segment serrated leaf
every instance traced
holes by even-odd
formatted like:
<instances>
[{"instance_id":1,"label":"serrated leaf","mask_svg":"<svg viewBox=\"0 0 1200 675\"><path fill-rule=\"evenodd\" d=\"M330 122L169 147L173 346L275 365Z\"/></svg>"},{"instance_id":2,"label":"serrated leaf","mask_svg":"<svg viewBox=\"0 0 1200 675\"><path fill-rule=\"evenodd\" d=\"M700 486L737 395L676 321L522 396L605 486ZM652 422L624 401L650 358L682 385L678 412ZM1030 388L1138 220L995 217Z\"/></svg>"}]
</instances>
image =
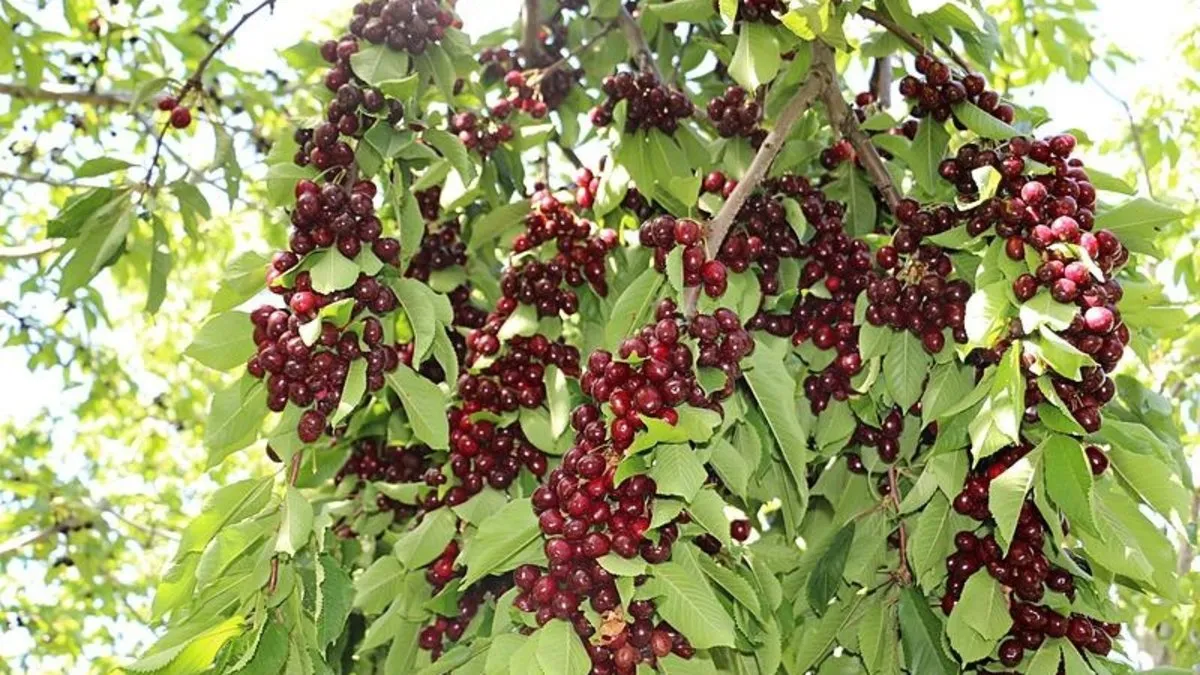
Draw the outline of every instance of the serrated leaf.
<instances>
[{"instance_id":1,"label":"serrated leaf","mask_svg":"<svg viewBox=\"0 0 1200 675\"><path fill-rule=\"evenodd\" d=\"M737 82L748 90L752 91L774 79L779 70L781 63L779 44L774 31L767 25L754 22L742 22L736 50L728 67L728 72Z\"/></svg>"},{"instance_id":2,"label":"serrated leaf","mask_svg":"<svg viewBox=\"0 0 1200 675\"><path fill-rule=\"evenodd\" d=\"M795 382L784 365L763 344L758 344L752 355L747 359L749 367L744 376L776 440L796 486L803 510L808 498L807 465L808 459L807 434L795 412L798 403Z\"/></svg>"},{"instance_id":3,"label":"serrated leaf","mask_svg":"<svg viewBox=\"0 0 1200 675\"><path fill-rule=\"evenodd\" d=\"M439 509L427 513L418 525L400 537L393 548L394 555L407 570L416 570L422 568L442 554L446 547L457 533L455 513L448 509Z\"/></svg>"},{"instance_id":4,"label":"serrated leaf","mask_svg":"<svg viewBox=\"0 0 1200 675\"><path fill-rule=\"evenodd\" d=\"M1073 526L1085 528L1098 535L1093 496L1093 486L1094 480L1083 446L1076 440L1067 436L1055 434L1048 437L1039 445L1044 468L1046 487L1050 497L1060 508Z\"/></svg>"},{"instance_id":5,"label":"serrated leaf","mask_svg":"<svg viewBox=\"0 0 1200 675\"><path fill-rule=\"evenodd\" d=\"M698 649L707 649L718 646L734 646L735 624L717 599L711 587L690 568L673 560L654 566L652 575L641 588L642 592L648 596L657 598L658 613L675 628L687 636L692 645Z\"/></svg>"},{"instance_id":6,"label":"serrated leaf","mask_svg":"<svg viewBox=\"0 0 1200 675\"><path fill-rule=\"evenodd\" d=\"M333 248L311 254L315 260L309 269L313 290L322 293L330 293L351 287L357 280L360 269L356 264Z\"/></svg>"},{"instance_id":7,"label":"serrated leaf","mask_svg":"<svg viewBox=\"0 0 1200 675\"><path fill-rule=\"evenodd\" d=\"M399 395L415 435L429 447L435 449L448 449L449 426L446 416L448 402L447 397L443 390L405 365L401 364L394 371L387 373L385 377L389 386Z\"/></svg>"},{"instance_id":8,"label":"serrated leaf","mask_svg":"<svg viewBox=\"0 0 1200 675\"><path fill-rule=\"evenodd\" d=\"M941 179L938 173L939 166L946 153L949 141L949 135L946 131L944 123L938 122L931 117L926 117L920 121L917 134L912 141L906 160L919 186L927 192L934 193Z\"/></svg>"},{"instance_id":9,"label":"serrated leaf","mask_svg":"<svg viewBox=\"0 0 1200 675\"><path fill-rule=\"evenodd\" d=\"M385 82L403 79L408 74L409 66L409 59L407 53L393 50L383 45L368 45L350 56L350 65L354 74L370 85L377 85Z\"/></svg>"},{"instance_id":10,"label":"serrated leaf","mask_svg":"<svg viewBox=\"0 0 1200 675\"><path fill-rule=\"evenodd\" d=\"M942 624L930 609L924 597L911 586L902 591L899 609L899 617L905 662L910 672L950 675L960 671L942 649Z\"/></svg>"},{"instance_id":11,"label":"serrated leaf","mask_svg":"<svg viewBox=\"0 0 1200 675\"><path fill-rule=\"evenodd\" d=\"M646 269L626 287L614 305L605 329L605 343L611 349L616 349L620 342L631 334L636 326L640 326L649 315L663 282L663 276L653 269Z\"/></svg>"},{"instance_id":12,"label":"serrated leaf","mask_svg":"<svg viewBox=\"0 0 1200 675\"><path fill-rule=\"evenodd\" d=\"M685 501L691 501L705 481L707 474L701 461L697 458L694 450L689 445L661 445L654 450L654 462L648 475L655 480L658 494L681 496Z\"/></svg>"},{"instance_id":13,"label":"serrated leaf","mask_svg":"<svg viewBox=\"0 0 1200 675\"><path fill-rule=\"evenodd\" d=\"M297 488L289 485L286 494L283 506L283 513L278 537L275 546L275 551L294 556L296 552L305 546L313 529L313 510L312 505Z\"/></svg>"},{"instance_id":14,"label":"serrated leaf","mask_svg":"<svg viewBox=\"0 0 1200 675\"><path fill-rule=\"evenodd\" d=\"M1008 124L994 117L970 102L962 102L952 106L953 115L970 130L984 138L1003 141L1021 135L1020 131Z\"/></svg>"},{"instance_id":15,"label":"serrated leaf","mask_svg":"<svg viewBox=\"0 0 1200 675\"><path fill-rule=\"evenodd\" d=\"M253 441L267 411L265 397L265 385L247 374L227 387L215 393L212 399L204 432L205 446L209 449L208 467L214 466L231 453L248 445Z\"/></svg>"},{"instance_id":16,"label":"serrated leaf","mask_svg":"<svg viewBox=\"0 0 1200 675\"><path fill-rule=\"evenodd\" d=\"M975 574L968 578L959 600L951 613L946 626L946 634L954 650L961 656L964 663L978 660L991 654L996 643L1008 632L1013 622L1009 614L1007 599L1000 584L988 574Z\"/></svg>"},{"instance_id":17,"label":"serrated leaf","mask_svg":"<svg viewBox=\"0 0 1200 675\"><path fill-rule=\"evenodd\" d=\"M509 502L481 525L474 537L466 540L460 560L468 568L462 583L466 587L487 575L511 569L507 565L523 548L540 537L538 521L528 498Z\"/></svg>"},{"instance_id":18,"label":"serrated leaf","mask_svg":"<svg viewBox=\"0 0 1200 675\"><path fill-rule=\"evenodd\" d=\"M437 129L428 129L423 132L423 138L440 152L450 163L465 183L470 183L476 176L475 166L471 160L466 147L458 137Z\"/></svg>"},{"instance_id":19,"label":"serrated leaf","mask_svg":"<svg viewBox=\"0 0 1200 675\"><path fill-rule=\"evenodd\" d=\"M385 556L378 559L360 575L354 581L355 594L353 606L368 614L378 613L398 595L403 587L405 571L395 557Z\"/></svg>"},{"instance_id":20,"label":"serrated leaf","mask_svg":"<svg viewBox=\"0 0 1200 675\"><path fill-rule=\"evenodd\" d=\"M925 380L928 375L932 359L924 349L920 340L907 331L896 335L884 359L882 371L890 394L895 402L903 409L908 409L921 398Z\"/></svg>"},{"instance_id":21,"label":"serrated leaf","mask_svg":"<svg viewBox=\"0 0 1200 675\"><path fill-rule=\"evenodd\" d=\"M834 598L842 584L842 577L854 538L855 523L852 521L839 530L817 560L806 585L806 595L809 605L818 615L822 615L830 600Z\"/></svg>"},{"instance_id":22,"label":"serrated leaf","mask_svg":"<svg viewBox=\"0 0 1200 675\"><path fill-rule=\"evenodd\" d=\"M996 522L996 538L1006 551L1013 538L1025 499L1036 477L1035 465L1029 454L1014 463L990 484L988 506Z\"/></svg>"},{"instance_id":23,"label":"serrated leaf","mask_svg":"<svg viewBox=\"0 0 1200 675\"><path fill-rule=\"evenodd\" d=\"M1185 214L1175 209L1145 198L1138 198L1128 201L1115 208L1096 214L1095 229L1107 229L1113 232L1130 251L1152 255L1159 255L1157 243L1169 224L1179 221Z\"/></svg>"},{"instance_id":24,"label":"serrated leaf","mask_svg":"<svg viewBox=\"0 0 1200 675\"><path fill-rule=\"evenodd\" d=\"M248 358L256 353L256 347L252 339L253 327L248 313L237 311L230 311L213 316L201 327L183 354L210 368L225 371L245 365Z\"/></svg>"},{"instance_id":25,"label":"serrated leaf","mask_svg":"<svg viewBox=\"0 0 1200 675\"><path fill-rule=\"evenodd\" d=\"M192 675L204 672L209 668L220 649L243 630L244 620L241 616L233 616L170 647L157 652L152 646L150 654L132 663L122 666L123 670L133 673L169 673L173 675Z\"/></svg>"},{"instance_id":26,"label":"serrated leaf","mask_svg":"<svg viewBox=\"0 0 1200 675\"><path fill-rule=\"evenodd\" d=\"M581 640L570 623L560 619L555 619L538 631L537 662L547 675L586 675L591 669L591 660Z\"/></svg>"}]
</instances>

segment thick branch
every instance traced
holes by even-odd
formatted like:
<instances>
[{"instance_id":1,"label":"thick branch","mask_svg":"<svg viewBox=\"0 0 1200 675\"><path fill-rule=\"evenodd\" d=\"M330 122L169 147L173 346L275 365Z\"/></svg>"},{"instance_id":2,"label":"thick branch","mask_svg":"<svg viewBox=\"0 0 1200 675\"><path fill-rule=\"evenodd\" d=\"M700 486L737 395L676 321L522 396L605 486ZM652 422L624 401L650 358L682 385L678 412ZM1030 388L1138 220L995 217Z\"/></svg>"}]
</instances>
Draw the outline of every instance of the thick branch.
<instances>
[{"instance_id":1,"label":"thick branch","mask_svg":"<svg viewBox=\"0 0 1200 675\"><path fill-rule=\"evenodd\" d=\"M6 246L0 247L0 261L20 260L37 258L44 254L58 249L62 244L64 240L54 239L47 239L14 246Z\"/></svg>"},{"instance_id":2,"label":"thick branch","mask_svg":"<svg viewBox=\"0 0 1200 675\"><path fill-rule=\"evenodd\" d=\"M60 91L30 87L8 83L0 83L0 95L7 95L14 98L32 101L67 103L78 103L103 107L116 107L128 105L130 98L128 94L121 92L110 92L100 93L84 91Z\"/></svg>"},{"instance_id":3,"label":"thick branch","mask_svg":"<svg viewBox=\"0 0 1200 675\"><path fill-rule=\"evenodd\" d=\"M889 17L874 9L864 7L857 10L860 16L881 26L905 43L914 51L919 54L929 51L922 39L899 25ZM972 72L970 64L953 50L948 44L938 38L936 42L961 69L966 72Z\"/></svg>"},{"instance_id":4,"label":"thick branch","mask_svg":"<svg viewBox=\"0 0 1200 675\"><path fill-rule=\"evenodd\" d=\"M521 48L529 64L537 61L538 38L540 5L539 0L524 0L522 37Z\"/></svg>"},{"instance_id":5,"label":"thick branch","mask_svg":"<svg viewBox=\"0 0 1200 675\"><path fill-rule=\"evenodd\" d=\"M709 223L705 244L710 256L715 256L720 248L743 204L766 176L772 163L782 148L793 127L803 113L809 109L823 90L829 88L831 80L827 72L813 68L806 79L787 102L776 120L775 125L759 148L749 167L714 218ZM694 314L699 294L699 287L689 288L685 300L685 314Z\"/></svg>"},{"instance_id":6,"label":"thick branch","mask_svg":"<svg viewBox=\"0 0 1200 675\"><path fill-rule=\"evenodd\" d=\"M643 32L637 22L627 9L622 4L617 18L621 25L629 42L629 47L640 70L652 72L660 82L665 82L663 74L660 70Z\"/></svg>"},{"instance_id":7,"label":"thick branch","mask_svg":"<svg viewBox=\"0 0 1200 675\"><path fill-rule=\"evenodd\" d=\"M880 192L886 204L893 213L901 198L883 161L867 134L860 128L855 117L842 96L833 53L829 47L818 41L814 43L813 50L814 59L813 68L824 71L831 79L832 84L824 90L822 96L829 115L831 124L854 148L858 158L871 181Z\"/></svg>"},{"instance_id":8,"label":"thick branch","mask_svg":"<svg viewBox=\"0 0 1200 675\"><path fill-rule=\"evenodd\" d=\"M870 91L881 109L887 109L891 103L892 70L890 56L883 56L875 59L870 80Z\"/></svg>"}]
</instances>

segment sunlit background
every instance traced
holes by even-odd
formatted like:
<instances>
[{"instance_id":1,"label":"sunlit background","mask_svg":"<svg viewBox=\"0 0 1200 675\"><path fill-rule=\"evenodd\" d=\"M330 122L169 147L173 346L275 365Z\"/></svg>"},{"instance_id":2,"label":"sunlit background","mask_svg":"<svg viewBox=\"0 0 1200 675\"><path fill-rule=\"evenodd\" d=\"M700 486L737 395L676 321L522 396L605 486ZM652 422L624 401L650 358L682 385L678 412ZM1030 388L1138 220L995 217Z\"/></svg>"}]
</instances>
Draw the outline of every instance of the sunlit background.
<instances>
[{"instance_id":1,"label":"sunlit background","mask_svg":"<svg viewBox=\"0 0 1200 675\"><path fill-rule=\"evenodd\" d=\"M1016 102L1044 105L1055 121L1052 127L1085 129L1096 147L1129 134L1131 119L1125 105L1136 107L1141 96L1169 89L1187 75L1185 63L1176 57L1182 36L1174 32L1200 24L1200 3L1184 0L1154 0L1154 12L1145 11L1148 3L1125 0L1098 0L1099 10L1092 25L1101 44L1112 43L1131 58L1114 69L1098 68L1090 79L1077 84L1060 77L1035 91L1020 91ZM0 349L0 416L21 427L47 415L54 416L52 464L65 477L87 474L82 457L71 450L78 435L86 432L69 416L57 417L91 394L91 383L65 381L60 368L31 372L26 365L28 354L20 347L4 347ZM275 14L256 17L229 49L229 60L287 69L277 54L312 33L321 34L331 3L312 0L279 0ZM105 297L115 328L97 328L92 338L119 351L131 372L139 372L143 344L179 327L139 316L143 298L122 298L110 293ZM463 0L457 5L468 33L475 37L519 21L518 0ZM0 277L0 306L21 315L53 320L62 313L62 303L44 295L21 295L21 277ZM5 593L23 592L33 598L53 598L43 587L43 571L8 563L3 571L13 582L0 588L0 610L13 599ZM133 623L102 627L115 632L118 653L129 654L151 637L147 628ZM0 660L11 661L36 650L36 639L24 631L12 631L0 641ZM1137 157L1130 153L1108 156L1092 153L1086 162L1117 175L1137 166ZM16 6L51 27L62 20L57 12L18 0ZM132 475L127 480L102 485L103 490L126 492L153 489ZM140 396L149 402L166 384L147 374L142 379ZM212 137L202 132L193 139L197 153L210 153ZM262 158L244 164L249 177L263 174ZM23 186L22 201L37 200L39 187ZM0 194L0 209L17 208L7 195ZM245 248L264 248L263 242L247 237ZM96 285L102 292L113 285L101 275ZM1180 171L1189 171L1192 159L1180 158ZM0 172L11 167L0 150ZM39 663L38 667L54 673L54 663ZM203 494L212 485L196 484L197 494ZM110 451L119 454L127 450L114 444ZM865 78L850 85L865 89ZM927 3L911 0L914 10ZM1155 120L1146 118L1135 123L1154 124ZM196 309L196 319L203 317L203 308ZM0 94L0 110L8 103ZM0 531L0 541L12 534Z\"/></svg>"}]
</instances>

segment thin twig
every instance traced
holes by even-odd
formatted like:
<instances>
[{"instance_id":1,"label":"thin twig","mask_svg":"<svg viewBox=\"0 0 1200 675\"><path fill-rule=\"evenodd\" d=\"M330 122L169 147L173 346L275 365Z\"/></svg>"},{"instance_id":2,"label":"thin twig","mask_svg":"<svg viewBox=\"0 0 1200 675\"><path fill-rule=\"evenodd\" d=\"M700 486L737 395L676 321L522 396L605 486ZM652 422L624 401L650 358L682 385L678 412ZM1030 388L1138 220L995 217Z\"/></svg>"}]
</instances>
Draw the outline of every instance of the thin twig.
<instances>
[{"instance_id":1,"label":"thin twig","mask_svg":"<svg viewBox=\"0 0 1200 675\"><path fill-rule=\"evenodd\" d=\"M0 95L7 95L15 98L33 101L69 103L78 103L102 107L118 107L127 105L132 98L124 92L115 92L63 91L24 86L10 83L0 83Z\"/></svg>"},{"instance_id":2,"label":"thin twig","mask_svg":"<svg viewBox=\"0 0 1200 675\"><path fill-rule=\"evenodd\" d=\"M858 158L871 181L879 191L889 209L894 213L901 198L883 161L867 134L860 128L855 117L842 96L833 53L829 47L818 41L814 42L813 51L814 59L813 68L824 71L832 78L830 86L824 89L822 96L829 115L831 124L854 148Z\"/></svg>"},{"instance_id":3,"label":"thin twig","mask_svg":"<svg viewBox=\"0 0 1200 675\"><path fill-rule=\"evenodd\" d=\"M802 114L810 108L824 89L830 86L831 80L828 72L814 68L809 73L805 81L785 104L778 117L773 128L764 140L746 171L719 211L709 223L705 244L710 257L715 257L733 224L738 213L747 199L767 174L771 164L782 148L792 128ZM699 295L699 287L688 288L684 299L685 315L689 316L695 313Z\"/></svg>"},{"instance_id":4,"label":"thin twig","mask_svg":"<svg viewBox=\"0 0 1200 675\"><path fill-rule=\"evenodd\" d=\"M527 79L527 84L532 87L536 85L549 74L569 64L570 59L577 57L592 48L618 26L614 21L604 27L600 32L580 45L565 56L551 64L539 70Z\"/></svg>"},{"instance_id":5,"label":"thin twig","mask_svg":"<svg viewBox=\"0 0 1200 675\"><path fill-rule=\"evenodd\" d=\"M37 258L47 253L57 250L64 242L60 239L47 239L14 246L0 246L0 260L6 261L32 259Z\"/></svg>"},{"instance_id":6,"label":"thin twig","mask_svg":"<svg viewBox=\"0 0 1200 675\"><path fill-rule=\"evenodd\" d=\"M0 180L6 180L47 185L53 187L65 187L81 189L94 189L104 187L100 185L87 183L64 179L58 179L45 175L16 174L0 171Z\"/></svg>"},{"instance_id":7,"label":"thin twig","mask_svg":"<svg viewBox=\"0 0 1200 675\"><path fill-rule=\"evenodd\" d=\"M1128 102L1107 87L1089 70L1088 77L1103 93L1122 107L1127 117L1132 139L1146 182L1148 196L1155 198L1151 176L1150 166L1141 137L1142 127L1136 120L1132 109Z\"/></svg>"},{"instance_id":8,"label":"thin twig","mask_svg":"<svg viewBox=\"0 0 1200 675\"><path fill-rule=\"evenodd\" d=\"M186 81L176 97L178 101L182 103L188 94L194 90L202 89L202 77L204 72L218 52L225 46L237 31L255 15L262 10L269 7L273 8L277 0L264 0L247 12L228 30L219 39L197 65L196 69ZM163 147L165 136L171 125L168 119L161 127L156 136L155 150L145 176L142 182L149 192L154 171L157 166Z\"/></svg>"},{"instance_id":9,"label":"thin twig","mask_svg":"<svg viewBox=\"0 0 1200 675\"><path fill-rule=\"evenodd\" d=\"M622 3L617 18L624 31L629 42L629 47L640 70L652 72L660 82L665 82L663 75L646 40L645 36L637 22Z\"/></svg>"},{"instance_id":10,"label":"thin twig","mask_svg":"<svg viewBox=\"0 0 1200 675\"><path fill-rule=\"evenodd\" d=\"M902 27L892 19L883 13L867 7L859 8L857 13L862 17L884 28L898 38L919 55L930 51L922 39L916 35ZM972 72L971 66L947 44L939 39L935 41L964 72Z\"/></svg>"}]
</instances>

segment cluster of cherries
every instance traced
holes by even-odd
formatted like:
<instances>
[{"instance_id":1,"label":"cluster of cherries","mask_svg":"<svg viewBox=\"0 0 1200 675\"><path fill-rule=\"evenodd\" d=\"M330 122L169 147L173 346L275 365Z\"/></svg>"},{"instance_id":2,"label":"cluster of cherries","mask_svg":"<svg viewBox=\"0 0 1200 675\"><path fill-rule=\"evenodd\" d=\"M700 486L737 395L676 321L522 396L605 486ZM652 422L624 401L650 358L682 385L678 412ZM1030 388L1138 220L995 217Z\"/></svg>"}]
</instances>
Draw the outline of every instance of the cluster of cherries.
<instances>
[{"instance_id":1,"label":"cluster of cherries","mask_svg":"<svg viewBox=\"0 0 1200 675\"><path fill-rule=\"evenodd\" d=\"M512 126L506 122L497 122L490 117L482 119L472 112L466 111L451 116L448 123L449 130L457 135L459 139L468 149L473 150L485 157L495 150L499 145L512 139L514 134Z\"/></svg>"},{"instance_id":2,"label":"cluster of cherries","mask_svg":"<svg viewBox=\"0 0 1200 675\"><path fill-rule=\"evenodd\" d=\"M594 174L591 170L585 167L580 169L576 174L574 180L575 189L574 194L575 202L580 208L587 209L592 207L594 203L599 190L600 178Z\"/></svg>"},{"instance_id":3,"label":"cluster of cherries","mask_svg":"<svg viewBox=\"0 0 1200 675\"><path fill-rule=\"evenodd\" d=\"M433 660L437 660L443 652L447 643L454 643L461 639L470 623L488 597L498 598L514 586L510 575L487 577L464 590L457 603L457 613L452 617L438 616L418 634L418 646L422 649L430 651ZM454 557L447 558L445 553L433 565L445 567L441 561L448 559L452 565ZM451 542L446 551L457 551L457 542ZM451 578L459 575L459 571L453 571Z\"/></svg>"},{"instance_id":4,"label":"cluster of cherries","mask_svg":"<svg viewBox=\"0 0 1200 675\"><path fill-rule=\"evenodd\" d=\"M940 122L950 119L953 114L953 106L964 103L972 103L990 115L1007 124L1012 124L1016 112L1011 105L1002 103L998 92L987 89L986 80L978 73L956 74L946 63L927 53L918 56L915 62L916 69L923 79L913 75L905 76L899 84L899 91L903 97L917 101L911 111L912 116L920 118L928 115Z\"/></svg>"},{"instance_id":5,"label":"cluster of cherries","mask_svg":"<svg viewBox=\"0 0 1200 675\"><path fill-rule=\"evenodd\" d=\"M752 147L757 148L766 137L766 131L759 126L762 114L762 110L758 101L748 96L746 90L739 86L734 85L727 88L723 94L710 100L707 106L707 115L722 138L745 137L750 139Z\"/></svg>"},{"instance_id":6,"label":"cluster of cherries","mask_svg":"<svg viewBox=\"0 0 1200 675\"><path fill-rule=\"evenodd\" d=\"M430 451L426 446L397 447L389 446L382 438L366 437L355 441L352 452L346 462L334 477L335 484L339 484L346 480L392 483L409 483L421 480L429 467ZM376 506L380 511L394 511L397 520L403 520L416 514L416 508L397 501L382 493L376 496Z\"/></svg>"},{"instance_id":7,"label":"cluster of cherries","mask_svg":"<svg viewBox=\"0 0 1200 675\"><path fill-rule=\"evenodd\" d=\"M580 373L580 356L577 348L560 340L552 341L539 333L529 337L515 336L509 339L504 352L500 353L501 346L495 336L487 333L479 333L467 341L476 354L498 356L478 373L468 373L461 376L458 382L458 393L464 401L497 414L516 411L518 407L537 408L545 401L546 391L544 382L545 368L552 365L573 377Z\"/></svg>"},{"instance_id":8,"label":"cluster of cherries","mask_svg":"<svg viewBox=\"0 0 1200 675\"><path fill-rule=\"evenodd\" d=\"M459 483L447 490L443 502L449 506L458 506L480 492L485 485L503 491L515 480L523 465L536 477L544 476L547 466L545 456L526 439L518 423L501 428L489 420L472 421L469 411L479 409L477 404L467 403L450 411L449 418L451 423L449 468ZM441 478L430 474L427 478L431 482L440 484Z\"/></svg>"},{"instance_id":9,"label":"cluster of cherries","mask_svg":"<svg viewBox=\"0 0 1200 675\"><path fill-rule=\"evenodd\" d=\"M384 373L394 371L401 362L411 363L412 347L383 345L383 328L378 318L369 316L362 320L361 333L340 328L329 321L322 322L320 333L315 343L308 345L300 335L301 314L263 304L251 313L257 352L247 363L247 370L253 377L267 380L267 408L278 413L290 404L305 410L298 423L299 438L307 444L316 441L326 429L326 418L336 410L351 363L359 359L366 359L368 390L375 391L384 386Z\"/></svg>"},{"instance_id":10,"label":"cluster of cherries","mask_svg":"<svg viewBox=\"0 0 1200 675\"><path fill-rule=\"evenodd\" d=\"M291 222L294 228L289 241L289 248L294 260L317 249L335 247L341 255L351 259L357 258L364 246L370 246L372 252L384 263L392 264L399 258L400 246L397 239L382 236L382 223L375 214L374 200L377 187L370 181L357 181L349 190L334 181L319 185L313 181L302 178L295 187L296 202L291 214ZM277 264L276 269L280 274L290 269L290 265L281 269Z\"/></svg>"},{"instance_id":11,"label":"cluster of cherries","mask_svg":"<svg viewBox=\"0 0 1200 675\"><path fill-rule=\"evenodd\" d=\"M1067 617L1040 603L1048 590L1074 599L1075 587L1073 576L1067 570L1052 564L1043 551L1047 527L1040 512L1030 500L1022 505L1012 540L1006 554L991 533L981 536L969 531L959 531L955 537L955 552L946 561L948 574L947 589L941 601L942 610L948 614L952 611L969 577L983 569L1000 583L1012 590L1010 613L1014 621L1009 638L999 646L999 660L1007 667L1017 666L1026 651L1036 651L1046 638L1067 638L1078 648L1104 656L1111 650L1112 640L1119 635L1121 626L1078 614ZM953 501L954 510L980 521L987 521L991 516L988 506L989 484L1030 451L1030 446L1024 444L1008 447L990 459L982 469L968 476L964 489ZM1088 446L1086 451L1093 473L1098 475L1107 468L1108 461L1100 447Z\"/></svg>"},{"instance_id":12,"label":"cluster of cherries","mask_svg":"<svg viewBox=\"0 0 1200 675\"><path fill-rule=\"evenodd\" d=\"M716 259L709 260L706 255L703 229L697 221L685 218L678 219L668 214L656 217L643 223L639 229L639 240L642 246L653 249L655 269L662 273L667 271L669 253L677 247L682 247L682 281L685 287L703 286L706 294L714 298L723 295L728 285L726 264Z\"/></svg>"},{"instance_id":13,"label":"cluster of cherries","mask_svg":"<svg viewBox=\"0 0 1200 675\"><path fill-rule=\"evenodd\" d=\"M785 14L788 10L787 4L781 0L741 0L737 4L737 11L736 18L740 21L758 22L776 24L780 22L776 15ZM713 7L716 8L716 2Z\"/></svg>"},{"instance_id":14,"label":"cluster of cherries","mask_svg":"<svg viewBox=\"0 0 1200 675\"><path fill-rule=\"evenodd\" d=\"M161 98L157 102L157 107L160 111L169 112L169 122L172 127L178 129L184 129L191 125L192 115L190 110L186 105L181 105L179 101L176 97L167 95Z\"/></svg>"},{"instance_id":15,"label":"cluster of cherries","mask_svg":"<svg viewBox=\"0 0 1200 675\"><path fill-rule=\"evenodd\" d=\"M972 292L969 283L964 280L946 280L951 268L949 257L937 247L923 246L917 256L903 269L899 268L898 258L893 247L885 246L877 251L876 260L897 276L886 275L873 281L867 287L868 307L865 319L872 325L889 327L896 331L908 331L920 339L925 350L932 354L940 352L945 345L945 329L950 327L953 340L964 344L968 338L964 325L966 303Z\"/></svg>"},{"instance_id":16,"label":"cluster of cherries","mask_svg":"<svg viewBox=\"0 0 1200 675\"><path fill-rule=\"evenodd\" d=\"M617 104L622 101L627 101L625 133L656 128L667 134L673 134L682 120L691 116L694 111L693 103L683 92L661 83L653 73L647 72L636 73L622 72L604 78L601 89L608 98L590 112L591 123L598 127L608 126L613 120L613 113Z\"/></svg>"},{"instance_id":17,"label":"cluster of cherries","mask_svg":"<svg viewBox=\"0 0 1200 675\"><path fill-rule=\"evenodd\" d=\"M376 45L382 44L395 51L403 51L413 55L422 54L430 44L435 44L443 38L447 29L451 27L461 27L461 22L447 9L442 8L436 0L373 0L369 2L361 2L355 5L349 27L350 34Z\"/></svg>"}]
</instances>

